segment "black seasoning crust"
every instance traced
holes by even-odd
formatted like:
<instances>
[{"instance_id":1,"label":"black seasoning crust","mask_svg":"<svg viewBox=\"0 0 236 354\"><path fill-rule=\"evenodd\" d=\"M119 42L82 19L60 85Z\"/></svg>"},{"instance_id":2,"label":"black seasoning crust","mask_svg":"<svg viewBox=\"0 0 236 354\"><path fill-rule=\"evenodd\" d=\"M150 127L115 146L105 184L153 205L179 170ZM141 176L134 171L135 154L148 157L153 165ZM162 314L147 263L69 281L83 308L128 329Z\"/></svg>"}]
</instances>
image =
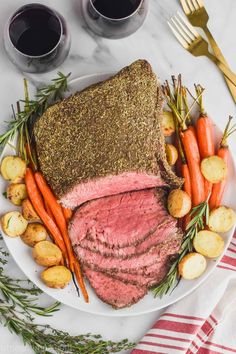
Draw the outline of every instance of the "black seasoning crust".
<instances>
[{"instance_id":1,"label":"black seasoning crust","mask_svg":"<svg viewBox=\"0 0 236 354\"><path fill-rule=\"evenodd\" d=\"M62 196L73 188L77 184L95 178L122 173L122 172L141 171L156 175L160 174L160 167L158 167L156 158L161 161L164 172L164 177L173 185L179 186L181 182L171 171L166 162L164 148L164 138L160 130L160 123L158 118L162 109L163 102L160 87L149 63L144 60L138 60L106 81L93 85L78 93L50 107L35 124L34 133L37 153L41 170L58 197Z\"/></svg>"}]
</instances>

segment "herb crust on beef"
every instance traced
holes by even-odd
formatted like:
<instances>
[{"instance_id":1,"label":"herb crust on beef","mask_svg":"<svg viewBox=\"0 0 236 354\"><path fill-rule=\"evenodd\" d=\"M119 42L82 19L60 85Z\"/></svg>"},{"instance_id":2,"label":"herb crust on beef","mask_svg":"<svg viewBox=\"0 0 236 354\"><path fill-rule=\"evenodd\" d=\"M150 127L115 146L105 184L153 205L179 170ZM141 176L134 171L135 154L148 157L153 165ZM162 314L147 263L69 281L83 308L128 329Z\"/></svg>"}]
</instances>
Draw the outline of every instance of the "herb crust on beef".
<instances>
[{"instance_id":1,"label":"herb crust on beef","mask_svg":"<svg viewBox=\"0 0 236 354\"><path fill-rule=\"evenodd\" d=\"M138 60L106 81L93 85L48 108L46 112L39 118L34 127L34 133L38 158L41 170L54 191L59 198L71 191L76 185L108 176L116 176L126 172L142 172L148 175L162 176L166 183L174 187L179 187L182 181L174 175L166 161L164 147L164 138L161 132L159 117L162 109L163 100L160 87L149 63L144 60Z\"/></svg>"}]
</instances>

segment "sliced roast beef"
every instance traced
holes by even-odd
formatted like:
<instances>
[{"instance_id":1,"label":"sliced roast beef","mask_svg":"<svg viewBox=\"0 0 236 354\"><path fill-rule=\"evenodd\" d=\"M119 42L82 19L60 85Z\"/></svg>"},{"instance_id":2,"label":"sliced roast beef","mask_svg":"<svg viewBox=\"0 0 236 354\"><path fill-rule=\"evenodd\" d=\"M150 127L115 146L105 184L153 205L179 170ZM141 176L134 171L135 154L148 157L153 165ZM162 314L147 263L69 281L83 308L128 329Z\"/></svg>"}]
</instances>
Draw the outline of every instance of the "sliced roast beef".
<instances>
[{"instance_id":1,"label":"sliced roast beef","mask_svg":"<svg viewBox=\"0 0 236 354\"><path fill-rule=\"evenodd\" d=\"M138 302L142 298L146 295L147 291L147 287L138 287L113 278L113 277L103 273L93 270L89 268L85 267L84 270L85 274L94 290L99 298L103 301L109 304L115 308L119 309L130 306Z\"/></svg>"},{"instance_id":2,"label":"sliced roast beef","mask_svg":"<svg viewBox=\"0 0 236 354\"><path fill-rule=\"evenodd\" d=\"M97 240L93 241L88 239L84 239L78 244L82 247L91 251L100 253L100 254L105 256L116 257L126 259L124 258L129 258L133 255L139 255L148 252L152 247L157 245L162 242L166 241L174 235L172 234L177 232L176 224L176 220L168 220L155 227L153 233L148 234L146 238L137 245L133 245L125 247L119 248L115 248L110 245L110 247L105 245Z\"/></svg>"},{"instance_id":3,"label":"sliced roast beef","mask_svg":"<svg viewBox=\"0 0 236 354\"><path fill-rule=\"evenodd\" d=\"M172 171L167 162L164 147L164 139L161 129L160 115L163 101L160 87L149 63L144 60L138 60L106 81L93 85L78 93L49 107L46 111L36 122L34 128L34 134L37 154L41 170L62 204L70 208L74 208L89 200L130 191L166 185L178 188L182 182Z\"/></svg>"},{"instance_id":4,"label":"sliced roast beef","mask_svg":"<svg viewBox=\"0 0 236 354\"><path fill-rule=\"evenodd\" d=\"M107 274L111 276L115 279L117 279L124 282L124 283L128 283L141 287L150 287L161 282L166 275L170 267L171 262L170 264L168 257L166 257L166 261L160 262L159 262L157 267L156 265L155 273L154 273L150 275L143 275L139 274L125 273L121 271L113 272L107 272L104 274ZM87 265L86 268L88 267Z\"/></svg>"},{"instance_id":5,"label":"sliced roast beef","mask_svg":"<svg viewBox=\"0 0 236 354\"><path fill-rule=\"evenodd\" d=\"M70 225L69 232L71 241L73 245L80 244L82 240L87 239L97 242L102 243L107 246L113 248L120 248L139 244L150 235L154 232L157 227L161 223L174 220L168 213L165 206L164 192L160 189L153 189L137 191L99 199L87 203L81 206L76 212Z\"/></svg>"},{"instance_id":6,"label":"sliced roast beef","mask_svg":"<svg viewBox=\"0 0 236 354\"><path fill-rule=\"evenodd\" d=\"M117 272L118 270L122 271L126 273L136 273L137 269L146 268L152 265L157 261L163 261L171 248L177 248L175 247L181 243L182 236L177 233L173 235L173 237L166 242L164 242L156 246L151 248L148 252L137 256L135 255L125 259L121 259L114 257L105 257L99 253L87 250L78 245L74 249L78 257L82 264L89 265L93 269L105 272Z\"/></svg>"}]
</instances>

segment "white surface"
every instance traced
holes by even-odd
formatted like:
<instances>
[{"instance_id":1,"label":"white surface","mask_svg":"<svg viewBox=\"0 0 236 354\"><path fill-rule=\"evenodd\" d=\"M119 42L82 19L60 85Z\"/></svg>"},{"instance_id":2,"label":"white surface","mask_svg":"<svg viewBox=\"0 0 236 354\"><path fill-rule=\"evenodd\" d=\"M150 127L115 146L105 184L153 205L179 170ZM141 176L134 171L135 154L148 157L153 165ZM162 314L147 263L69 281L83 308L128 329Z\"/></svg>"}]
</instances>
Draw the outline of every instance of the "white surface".
<instances>
[{"instance_id":1,"label":"white surface","mask_svg":"<svg viewBox=\"0 0 236 354\"><path fill-rule=\"evenodd\" d=\"M144 26L135 34L125 39L114 41L96 37L87 32L80 17L79 6L80 0L65 1L61 0L41 0L42 3L50 5L62 13L68 21L72 35L72 46L70 54L66 61L59 69L65 73L72 71L72 78L97 72L115 71L139 58L145 58L149 60L158 74L163 79L169 78L171 74L182 73L186 84L191 86L193 82L201 83L207 90L205 102L207 110L221 128L224 126L226 118L230 114L235 115L235 106L230 96L223 80L215 67L205 58L195 58L181 48L166 25L166 21L179 7L178 0L150 0L150 10ZM104 337L116 340L127 337L131 340L138 340L157 318L160 312L144 315L138 317L114 318L103 317L86 314L62 305L61 311L54 315L52 319L39 319L40 321L49 323L55 326L70 331L72 334L90 332L102 333ZM213 0L206 0L205 3L210 15L210 27L233 70L236 70L235 36L236 30L236 3L232 0L217 1ZM10 105L23 95L22 80L23 76L7 59L0 40L0 59L1 77L0 92L1 114L0 128L2 132L4 128L3 121L10 119ZM4 328L0 326L0 353L32 353L30 349L23 346L20 340L13 336ZM3 32L3 27L6 20L17 7L30 2L19 0L0 1L0 31ZM35 85L48 81L55 76L55 72L42 75L35 75L30 77ZM13 276L22 275L15 263L10 261L8 270ZM45 301L50 301L49 297L45 296Z\"/></svg>"},{"instance_id":2,"label":"white surface","mask_svg":"<svg viewBox=\"0 0 236 354\"><path fill-rule=\"evenodd\" d=\"M87 287L90 299L89 304L85 303L83 297L78 298L73 282L63 289L52 289L48 287L41 281L40 276L42 268L36 264L32 257L32 250L23 243L20 238L12 238L4 235L4 239L13 258L28 278L46 293L62 303L83 311L98 315L102 315L114 317L133 316L141 315L147 313L163 308L179 300L196 289L202 282L206 281L207 278L215 268L220 260L220 257L217 261L209 260L207 263L207 268L203 275L197 279L192 281L182 280L176 289L171 293L159 299L154 298L152 293L150 292L140 301L136 304L130 307L119 310L115 310L110 306L100 300L87 283ZM75 79L70 82L68 95L81 90L88 86L106 79L112 74L94 74ZM236 180L236 174L232 163L232 167L229 172L229 182L230 186L228 189L224 199L224 204L236 210L236 200L231 196L236 194L236 184L232 182ZM17 209L3 195L6 189L7 183L0 177L0 204L1 213ZM226 250L233 235L233 229L224 235L225 245ZM4 150L3 156L14 154L13 142L10 147L8 144Z\"/></svg>"}]
</instances>

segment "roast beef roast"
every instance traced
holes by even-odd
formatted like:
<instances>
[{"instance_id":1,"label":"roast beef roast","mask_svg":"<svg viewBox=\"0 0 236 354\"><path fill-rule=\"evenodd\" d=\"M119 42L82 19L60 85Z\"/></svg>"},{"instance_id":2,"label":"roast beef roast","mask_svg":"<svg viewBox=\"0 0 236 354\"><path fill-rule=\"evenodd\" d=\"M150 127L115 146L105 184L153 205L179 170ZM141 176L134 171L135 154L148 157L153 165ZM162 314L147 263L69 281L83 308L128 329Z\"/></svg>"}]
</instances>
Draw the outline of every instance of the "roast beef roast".
<instances>
[{"instance_id":1,"label":"roast beef roast","mask_svg":"<svg viewBox=\"0 0 236 354\"><path fill-rule=\"evenodd\" d=\"M120 258L128 258L132 255L139 255L144 253L150 250L154 246L162 242L169 240L172 236L172 232L176 232L177 228L174 228L176 222L172 220L170 221L161 223L161 224L156 226L154 231L147 235L142 242L138 244L120 248L109 247L98 241L92 241L88 239L83 239L79 244L84 248L96 252L98 252L103 255L108 257L113 256Z\"/></svg>"},{"instance_id":2,"label":"roast beef roast","mask_svg":"<svg viewBox=\"0 0 236 354\"><path fill-rule=\"evenodd\" d=\"M70 237L73 245L80 244L84 239L99 242L110 247L120 249L127 246L137 245L156 230L157 226L166 221L175 221L168 213L165 206L165 192L161 189L148 189L146 190L136 191L108 197L102 198L89 202L78 208L70 225Z\"/></svg>"},{"instance_id":3,"label":"roast beef roast","mask_svg":"<svg viewBox=\"0 0 236 354\"><path fill-rule=\"evenodd\" d=\"M84 268L85 274L89 280L91 285L100 299L118 309L129 306L137 302L144 297L147 292L147 287L138 287L132 284L128 283L115 279L113 277L103 273L93 270L89 268Z\"/></svg>"},{"instance_id":4,"label":"roast beef roast","mask_svg":"<svg viewBox=\"0 0 236 354\"><path fill-rule=\"evenodd\" d=\"M151 248L149 251L140 255L133 255L128 258L122 259L115 257L105 257L99 253L88 250L83 248L79 245L75 247L75 251L79 258L82 263L87 265L89 264L93 269L97 269L103 271L115 272L118 270L129 273L136 273L136 270L140 268L146 268L154 264L158 259L161 260L163 259L170 248L172 246L176 248L176 243L178 246L181 239L177 233L169 240Z\"/></svg>"},{"instance_id":5,"label":"roast beef roast","mask_svg":"<svg viewBox=\"0 0 236 354\"><path fill-rule=\"evenodd\" d=\"M164 146L164 138L161 131L159 119L163 101L160 87L149 63L144 60L138 60L106 81L93 85L78 93L48 108L35 124L34 133L37 155L41 170L62 204L70 208L74 208L90 200L129 191L168 185L172 187L179 187L182 182L171 170L166 160Z\"/></svg>"},{"instance_id":6,"label":"roast beef roast","mask_svg":"<svg viewBox=\"0 0 236 354\"><path fill-rule=\"evenodd\" d=\"M156 253L156 262L150 267L146 266L139 268L141 274L135 273L129 273L130 269L124 271L123 266L121 270L119 264L115 272L109 272L106 268L102 270L101 268L96 266L93 264L83 265L83 269L92 287L100 299L111 305L115 308L120 308L130 306L134 304L146 295L148 288L159 283L163 280L171 266L171 256L175 255L178 251L181 243L182 237L180 233L179 233L174 242L162 251L163 253L160 259ZM123 260L118 259L121 265L123 264ZM150 269L150 274L147 273ZM135 256L133 256L134 260L135 262Z\"/></svg>"},{"instance_id":7,"label":"roast beef roast","mask_svg":"<svg viewBox=\"0 0 236 354\"><path fill-rule=\"evenodd\" d=\"M166 161L164 139L161 129L161 115L163 100L159 83L148 62L144 60L138 60L106 81L93 85L48 108L36 122L33 129L36 150L40 168L62 205L76 210L69 227L69 234L75 252L81 264L82 269L90 284L100 299L116 308L120 308L132 305L144 297L150 287L161 282L168 272L173 258L179 250L182 239L182 232L177 228L176 220L169 215L166 208L166 191L181 186L182 180L175 175Z\"/></svg>"},{"instance_id":8,"label":"roast beef roast","mask_svg":"<svg viewBox=\"0 0 236 354\"><path fill-rule=\"evenodd\" d=\"M183 237L176 224L176 220L169 215L166 208L166 192L159 187L143 190L105 197L88 202L79 207L75 213L69 228L69 234L75 251L90 283L99 297L115 307L120 308L134 303L141 298L141 294L145 295L148 288L162 281L171 266L171 257L177 254ZM119 300L120 292L113 292L111 277L115 282L115 288L121 286L121 294L124 289L130 289L136 287L133 297L128 298L127 303ZM108 288L99 289L103 278Z\"/></svg>"}]
</instances>

